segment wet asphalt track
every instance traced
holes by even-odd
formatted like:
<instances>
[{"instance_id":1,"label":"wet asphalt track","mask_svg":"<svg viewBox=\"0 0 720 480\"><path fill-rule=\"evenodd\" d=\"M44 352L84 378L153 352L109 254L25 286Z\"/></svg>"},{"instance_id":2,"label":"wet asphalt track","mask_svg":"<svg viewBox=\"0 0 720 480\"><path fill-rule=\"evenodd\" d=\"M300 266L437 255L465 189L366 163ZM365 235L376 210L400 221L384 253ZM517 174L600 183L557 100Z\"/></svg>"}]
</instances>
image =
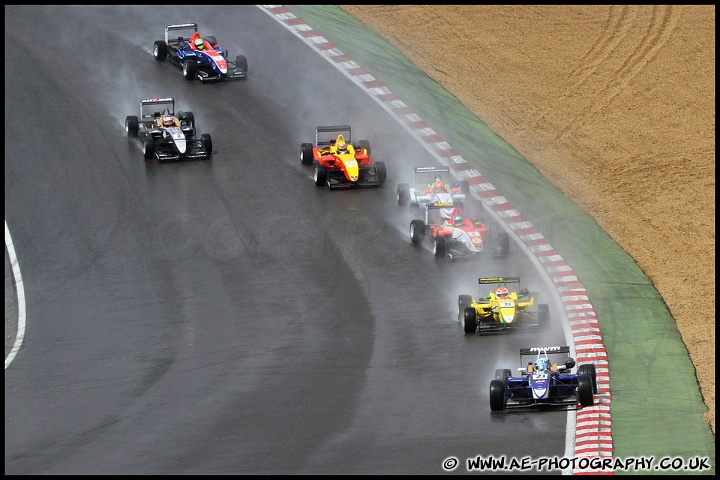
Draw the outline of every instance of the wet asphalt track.
<instances>
[{"instance_id":1,"label":"wet asphalt track","mask_svg":"<svg viewBox=\"0 0 720 480\"><path fill-rule=\"evenodd\" d=\"M23 347L5 373L5 473L10 474L382 474L441 474L443 459L495 455L515 458L564 455L566 413L490 415L487 392L495 368L519 367L518 348L538 343L557 344L563 333L559 325L544 331L489 337L465 336L455 318L458 293L477 293L477 276L520 275L529 288L542 290L542 283L517 248L508 261L440 262L408 242L409 213L395 204L395 185L410 179L413 165L434 164L429 155L354 84L254 5L222 7L223 15L192 7L104 6L88 7L6 6L6 37L19 45L5 56L6 107L5 190L6 216L24 278L28 323ZM299 164L299 144L314 140L314 125L351 123L354 139L369 138L375 158L388 164L388 181L382 189L332 192L313 186L310 168ZM159 165L143 159L139 144L124 137L124 117L137 112L141 97L173 96L179 109L193 110L200 131L212 134L215 152L211 160ZM150 50L166 24L193 21L228 48L231 56L246 54L250 73L248 80L211 85L185 81L176 66L153 61Z\"/></svg>"}]
</instances>

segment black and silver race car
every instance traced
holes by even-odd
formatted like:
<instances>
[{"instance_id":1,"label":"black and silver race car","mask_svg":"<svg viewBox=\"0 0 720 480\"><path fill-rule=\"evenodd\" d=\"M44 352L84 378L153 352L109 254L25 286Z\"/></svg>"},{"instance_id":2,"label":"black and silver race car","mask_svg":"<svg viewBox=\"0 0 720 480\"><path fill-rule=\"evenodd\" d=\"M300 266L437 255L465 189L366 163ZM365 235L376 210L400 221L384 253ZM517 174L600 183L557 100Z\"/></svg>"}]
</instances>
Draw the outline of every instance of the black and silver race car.
<instances>
[{"instance_id":1,"label":"black and silver race car","mask_svg":"<svg viewBox=\"0 0 720 480\"><path fill-rule=\"evenodd\" d=\"M212 140L210 134L204 133L197 138L193 113L188 111L175 113L174 98L153 98L141 100L140 116L127 116L125 122L125 128L127 136L137 138L142 142L144 158L149 159L155 158L162 162L190 159L201 159L208 158L212 153Z\"/></svg>"}]
</instances>

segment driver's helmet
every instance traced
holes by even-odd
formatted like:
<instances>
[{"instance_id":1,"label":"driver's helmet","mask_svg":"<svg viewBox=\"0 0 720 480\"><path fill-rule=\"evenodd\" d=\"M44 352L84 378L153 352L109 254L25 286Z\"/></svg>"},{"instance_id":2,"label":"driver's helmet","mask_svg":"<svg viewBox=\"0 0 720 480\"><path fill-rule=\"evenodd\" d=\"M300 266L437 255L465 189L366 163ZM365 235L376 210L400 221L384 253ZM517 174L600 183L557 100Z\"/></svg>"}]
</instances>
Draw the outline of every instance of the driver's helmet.
<instances>
[{"instance_id":1,"label":"driver's helmet","mask_svg":"<svg viewBox=\"0 0 720 480\"><path fill-rule=\"evenodd\" d=\"M545 371L549 369L549 362L547 358L539 358L536 363L537 370L540 371Z\"/></svg>"},{"instance_id":2,"label":"driver's helmet","mask_svg":"<svg viewBox=\"0 0 720 480\"><path fill-rule=\"evenodd\" d=\"M463 218L461 214L455 214L453 217L453 222L454 226L459 227L463 225Z\"/></svg>"},{"instance_id":3,"label":"driver's helmet","mask_svg":"<svg viewBox=\"0 0 720 480\"><path fill-rule=\"evenodd\" d=\"M204 50L204 43L202 39L201 38L197 38L194 42L195 45L198 50Z\"/></svg>"},{"instance_id":4,"label":"driver's helmet","mask_svg":"<svg viewBox=\"0 0 720 480\"><path fill-rule=\"evenodd\" d=\"M340 142L337 147L339 153L343 154L347 152L347 146L346 142Z\"/></svg>"},{"instance_id":5,"label":"driver's helmet","mask_svg":"<svg viewBox=\"0 0 720 480\"><path fill-rule=\"evenodd\" d=\"M507 298L508 294L508 289L505 287L498 287L496 291L496 296L499 298Z\"/></svg>"},{"instance_id":6,"label":"driver's helmet","mask_svg":"<svg viewBox=\"0 0 720 480\"><path fill-rule=\"evenodd\" d=\"M441 180L436 180L433 185L433 186L434 193L440 193L444 192L445 185L444 184Z\"/></svg>"},{"instance_id":7,"label":"driver's helmet","mask_svg":"<svg viewBox=\"0 0 720 480\"><path fill-rule=\"evenodd\" d=\"M163 115L162 121L164 126L168 127L173 125L174 123L174 117L171 115Z\"/></svg>"}]
</instances>

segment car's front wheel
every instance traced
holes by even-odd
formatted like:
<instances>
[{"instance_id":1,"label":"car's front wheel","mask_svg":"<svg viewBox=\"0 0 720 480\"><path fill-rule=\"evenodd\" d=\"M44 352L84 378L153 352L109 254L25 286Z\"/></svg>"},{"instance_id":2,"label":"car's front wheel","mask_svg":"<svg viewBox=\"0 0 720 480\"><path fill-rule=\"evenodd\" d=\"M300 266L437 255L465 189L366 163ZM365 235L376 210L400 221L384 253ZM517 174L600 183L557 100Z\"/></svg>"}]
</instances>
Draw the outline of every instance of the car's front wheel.
<instances>
[{"instance_id":1,"label":"car's front wheel","mask_svg":"<svg viewBox=\"0 0 720 480\"><path fill-rule=\"evenodd\" d=\"M212 154L213 147L211 135L207 133L203 133L201 136L201 142L208 156Z\"/></svg>"},{"instance_id":2,"label":"car's front wheel","mask_svg":"<svg viewBox=\"0 0 720 480\"><path fill-rule=\"evenodd\" d=\"M247 74L248 70L248 63L246 57L243 55L238 55L236 58L236 64L243 72Z\"/></svg>"},{"instance_id":3,"label":"car's front wheel","mask_svg":"<svg viewBox=\"0 0 720 480\"><path fill-rule=\"evenodd\" d=\"M581 406L585 407L594 405L594 397L592 379L589 375L584 374L578 376L578 400Z\"/></svg>"},{"instance_id":4,"label":"car's front wheel","mask_svg":"<svg viewBox=\"0 0 720 480\"><path fill-rule=\"evenodd\" d=\"M447 238L444 236L438 236L434 238L433 249L433 253L436 259L442 259L446 257L447 249Z\"/></svg>"},{"instance_id":5,"label":"car's front wheel","mask_svg":"<svg viewBox=\"0 0 720 480\"><path fill-rule=\"evenodd\" d=\"M149 133L145 137L143 144L143 149L144 159L152 159L155 152L155 143L153 138Z\"/></svg>"},{"instance_id":6,"label":"car's front wheel","mask_svg":"<svg viewBox=\"0 0 720 480\"><path fill-rule=\"evenodd\" d=\"M193 80L197 73L197 66L196 62L194 58L186 58L183 64L183 75L186 80Z\"/></svg>"},{"instance_id":7,"label":"car's front wheel","mask_svg":"<svg viewBox=\"0 0 720 480\"><path fill-rule=\"evenodd\" d=\"M316 186L320 187L326 185L327 181L328 173L328 168L321 164L317 164L315 168L313 178Z\"/></svg>"},{"instance_id":8,"label":"car's front wheel","mask_svg":"<svg viewBox=\"0 0 720 480\"><path fill-rule=\"evenodd\" d=\"M489 394L490 398L490 403L491 411L495 412L504 410L506 403L505 395L506 385L503 380L493 379L490 384L490 390Z\"/></svg>"},{"instance_id":9,"label":"car's front wheel","mask_svg":"<svg viewBox=\"0 0 720 480\"><path fill-rule=\"evenodd\" d=\"M459 295L458 300L458 321L462 323L464 316L464 312L465 308L472 306L472 295Z\"/></svg>"},{"instance_id":10,"label":"car's front wheel","mask_svg":"<svg viewBox=\"0 0 720 480\"><path fill-rule=\"evenodd\" d=\"M416 219L411 221L409 233L411 243L416 244L416 245L421 243L424 237L425 233L425 224L423 220Z\"/></svg>"},{"instance_id":11,"label":"car's front wheel","mask_svg":"<svg viewBox=\"0 0 720 480\"><path fill-rule=\"evenodd\" d=\"M312 165L314 159L313 154L313 145L310 143L301 143L301 165Z\"/></svg>"},{"instance_id":12,"label":"car's front wheel","mask_svg":"<svg viewBox=\"0 0 720 480\"><path fill-rule=\"evenodd\" d=\"M158 40L154 42L153 49L153 55L156 61L165 61L167 58L167 44L163 40Z\"/></svg>"},{"instance_id":13,"label":"car's front wheel","mask_svg":"<svg viewBox=\"0 0 720 480\"><path fill-rule=\"evenodd\" d=\"M381 161L377 161L379 162L375 162L375 168L378 180L380 185L384 184L387 176L387 172L385 163Z\"/></svg>"},{"instance_id":14,"label":"car's front wheel","mask_svg":"<svg viewBox=\"0 0 720 480\"><path fill-rule=\"evenodd\" d=\"M595 364L583 364L578 367L578 375L588 375L592 379L593 393L597 395L597 386L596 369Z\"/></svg>"},{"instance_id":15,"label":"car's front wheel","mask_svg":"<svg viewBox=\"0 0 720 480\"><path fill-rule=\"evenodd\" d=\"M466 307L464 311L464 332L467 334L475 333L477 330L477 314L475 308L471 307Z\"/></svg>"},{"instance_id":16,"label":"car's front wheel","mask_svg":"<svg viewBox=\"0 0 720 480\"><path fill-rule=\"evenodd\" d=\"M137 137L139 129L139 121L137 116L127 116L125 123L125 128L127 136L133 137Z\"/></svg>"}]
</instances>

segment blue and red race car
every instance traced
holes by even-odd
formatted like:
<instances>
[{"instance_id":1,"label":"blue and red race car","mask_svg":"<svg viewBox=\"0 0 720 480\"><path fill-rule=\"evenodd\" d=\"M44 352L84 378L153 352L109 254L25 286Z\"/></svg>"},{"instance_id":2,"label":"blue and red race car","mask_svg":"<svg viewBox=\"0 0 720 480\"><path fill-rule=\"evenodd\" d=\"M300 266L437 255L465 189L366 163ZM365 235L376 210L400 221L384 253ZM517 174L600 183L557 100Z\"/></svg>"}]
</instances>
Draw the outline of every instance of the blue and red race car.
<instances>
[{"instance_id":1,"label":"blue and red race car","mask_svg":"<svg viewBox=\"0 0 720 480\"><path fill-rule=\"evenodd\" d=\"M247 58L243 55L237 55L234 62L227 59L228 51L220 46L214 36L201 37L196 23L165 25L164 40L155 41L153 47L153 56L158 61L168 60L182 69L183 75L187 80L192 80L197 77L201 82L219 81L226 79L246 79L248 70Z\"/></svg>"}]
</instances>

